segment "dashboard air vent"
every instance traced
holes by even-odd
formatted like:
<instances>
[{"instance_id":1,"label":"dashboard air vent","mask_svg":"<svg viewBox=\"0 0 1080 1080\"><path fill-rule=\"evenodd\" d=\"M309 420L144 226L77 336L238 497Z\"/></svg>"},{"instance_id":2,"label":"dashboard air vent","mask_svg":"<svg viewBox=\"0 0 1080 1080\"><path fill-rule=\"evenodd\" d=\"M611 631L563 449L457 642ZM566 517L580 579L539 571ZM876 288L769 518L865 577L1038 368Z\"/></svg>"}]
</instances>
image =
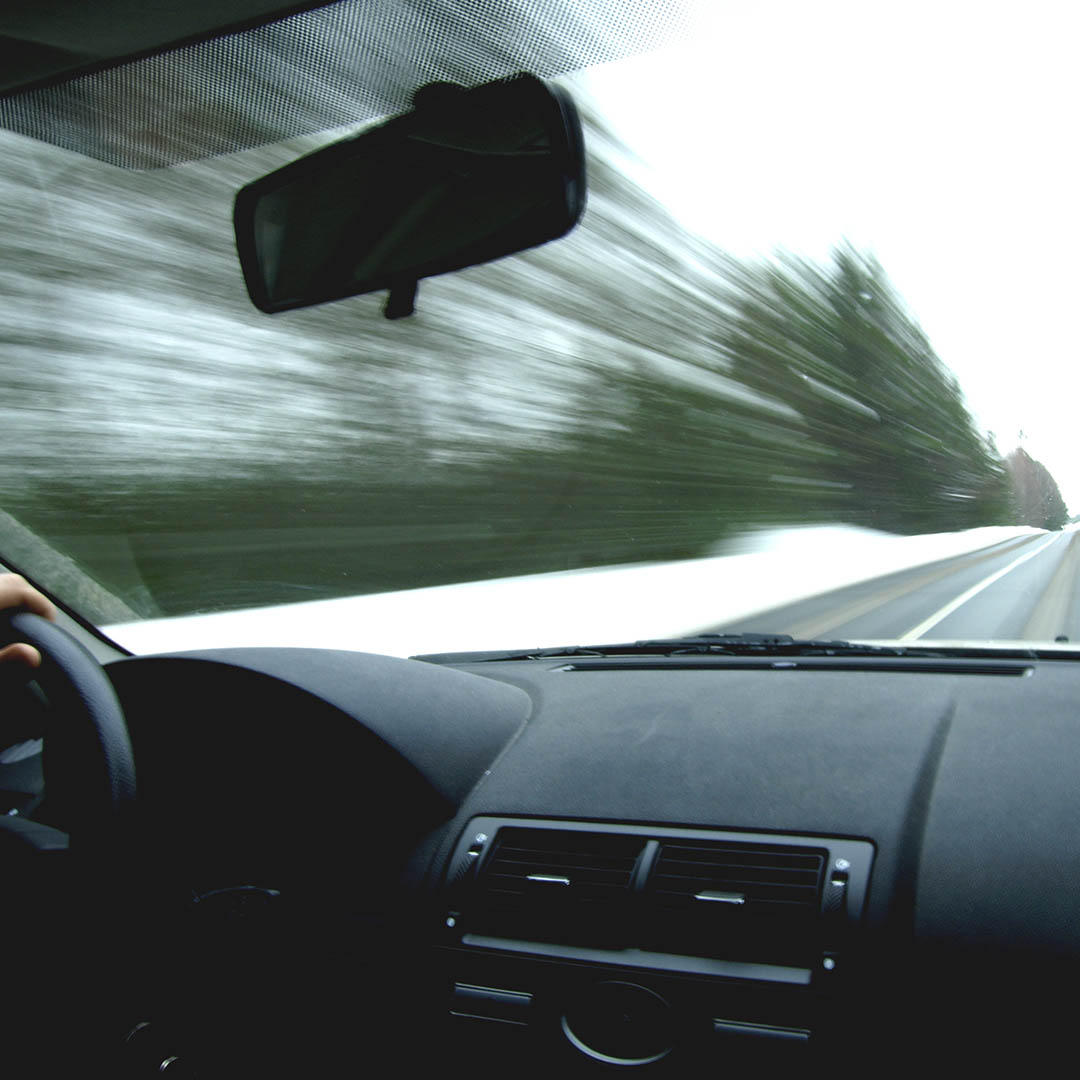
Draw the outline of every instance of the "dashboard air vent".
<instances>
[{"instance_id":1,"label":"dashboard air vent","mask_svg":"<svg viewBox=\"0 0 1080 1080\"><path fill-rule=\"evenodd\" d=\"M635 836L546 829L504 828L499 831L494 847L481 869L471 908L473 925L489 934L549 941L581 941L610 944L624 940L627 931L632 880L646 842Z\"/></svg>"},{"instance_id":2,"label":"dashboard air vent","mask_svg":"<svg viewBox=\"0 0 1080 1080\"><path fill-rule=\"evenodd\" d=\"M827 850L783 845L664 840L645 889L653 912L650 947L699 955L749 955L790 959L793 951L815 946L815 934L809 932L819 921L823 880L828 858Z\"/></svg>"}]
</instances>

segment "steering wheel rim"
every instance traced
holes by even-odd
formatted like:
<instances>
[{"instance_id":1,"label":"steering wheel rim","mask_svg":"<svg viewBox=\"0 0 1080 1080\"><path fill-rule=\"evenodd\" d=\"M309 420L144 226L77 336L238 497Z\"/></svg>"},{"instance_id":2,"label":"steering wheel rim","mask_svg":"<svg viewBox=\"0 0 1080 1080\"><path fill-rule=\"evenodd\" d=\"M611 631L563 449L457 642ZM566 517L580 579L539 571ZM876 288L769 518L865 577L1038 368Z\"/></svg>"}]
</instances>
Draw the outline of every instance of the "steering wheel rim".
<instances>
[{"instance_id":1,"label":"steering wheel rim","mask_svg":"<svg viewBox=\"0 0 1080 1080\"><path fill-rule=\"evenodd\" d=\"M50 704L44 737L43 766L47 801L69 833L72 851L108 844L136 796L134 756L122 708L114 690L100 663L80 642L48 620L30 612L16 612L0 619L0 636L7 641L26 642L39 650L43 661L33 674Z\"/></svg>"}]
</instances>

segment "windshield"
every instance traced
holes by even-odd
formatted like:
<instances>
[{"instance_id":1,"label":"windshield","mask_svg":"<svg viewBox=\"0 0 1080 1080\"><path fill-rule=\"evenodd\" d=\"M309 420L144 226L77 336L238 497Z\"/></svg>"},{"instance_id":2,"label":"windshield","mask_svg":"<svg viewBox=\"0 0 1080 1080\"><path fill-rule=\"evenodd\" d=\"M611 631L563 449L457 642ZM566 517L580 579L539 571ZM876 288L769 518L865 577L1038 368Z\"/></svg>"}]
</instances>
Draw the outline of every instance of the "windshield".
<instances>
[{"instance_id":1,"label":"windshield","mask_svg":"<svg viewBox=\"0 0 1080 1080\"><path fill-rule=\"evenodd\" d=\"M1064 35L1035 9L1021 21L997 6L705 5L689 38L558 80L579 103L588 151L588 204L582 224L565 239L486 265L422 282L413 317L387 322L379 294L266 317L250 304L238 266L230 214L240 187L355 128L162 169L132 172L0 130L2 466L0 470L0 556L133 650L217 644L319 644L403 654L738 631L869 640L1060 643L1080 640L1073 514L1080 501L1068 377L1076 347L1068 325L1076 282L1076 166L1069 136L1078 78Z\"/></svg>"}]
</instances>

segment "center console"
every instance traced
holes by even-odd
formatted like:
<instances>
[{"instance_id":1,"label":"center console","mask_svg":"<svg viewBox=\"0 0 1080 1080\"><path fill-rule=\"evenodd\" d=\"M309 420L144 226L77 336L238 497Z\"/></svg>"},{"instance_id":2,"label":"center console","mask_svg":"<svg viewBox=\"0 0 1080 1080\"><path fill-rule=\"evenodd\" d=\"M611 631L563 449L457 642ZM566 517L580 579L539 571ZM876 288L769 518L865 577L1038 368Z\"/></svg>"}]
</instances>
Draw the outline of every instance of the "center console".
<instances>
[{"instance_id":1,"label":"center console","mask_svg":"<svg viewBox=\"0 0 1080 1080\"><path fill-rule=\"evenodd\" d=\"M840 1010L859 964L859 929L875 850L866 840L550 820L477 817L464 830L450 860L442 893L439 971L444 983L447 1036L476 1062L529 1061L577 1075L615 1066L675 1073L713 1063L800 1060L836 1043Z\"/></svg>"}]
</instances>

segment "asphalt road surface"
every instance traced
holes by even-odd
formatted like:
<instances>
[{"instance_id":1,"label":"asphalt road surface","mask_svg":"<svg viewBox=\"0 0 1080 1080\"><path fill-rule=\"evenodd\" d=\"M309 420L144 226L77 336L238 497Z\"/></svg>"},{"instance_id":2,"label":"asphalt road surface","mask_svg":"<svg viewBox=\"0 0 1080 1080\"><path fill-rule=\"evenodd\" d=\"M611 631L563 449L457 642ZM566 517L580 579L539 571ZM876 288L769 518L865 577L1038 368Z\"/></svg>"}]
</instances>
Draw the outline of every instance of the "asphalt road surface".
<instances>
[{"instance_id":1,"label":"asphalt road surface","mask_svg":"<svg viewBox=\"0 0 1080 1080\"><path fill-rule=\"evenodd\" d=\"M752 631L789 634L802 638L980 641L989 639L1054 641L1064 636L1072 643L1080 643L1080 532L1071 527L1065 531L1021 538L966 555L881 577L755 615L737 624L714 627L719 632Z\"/></svg>"}]
</instances>

